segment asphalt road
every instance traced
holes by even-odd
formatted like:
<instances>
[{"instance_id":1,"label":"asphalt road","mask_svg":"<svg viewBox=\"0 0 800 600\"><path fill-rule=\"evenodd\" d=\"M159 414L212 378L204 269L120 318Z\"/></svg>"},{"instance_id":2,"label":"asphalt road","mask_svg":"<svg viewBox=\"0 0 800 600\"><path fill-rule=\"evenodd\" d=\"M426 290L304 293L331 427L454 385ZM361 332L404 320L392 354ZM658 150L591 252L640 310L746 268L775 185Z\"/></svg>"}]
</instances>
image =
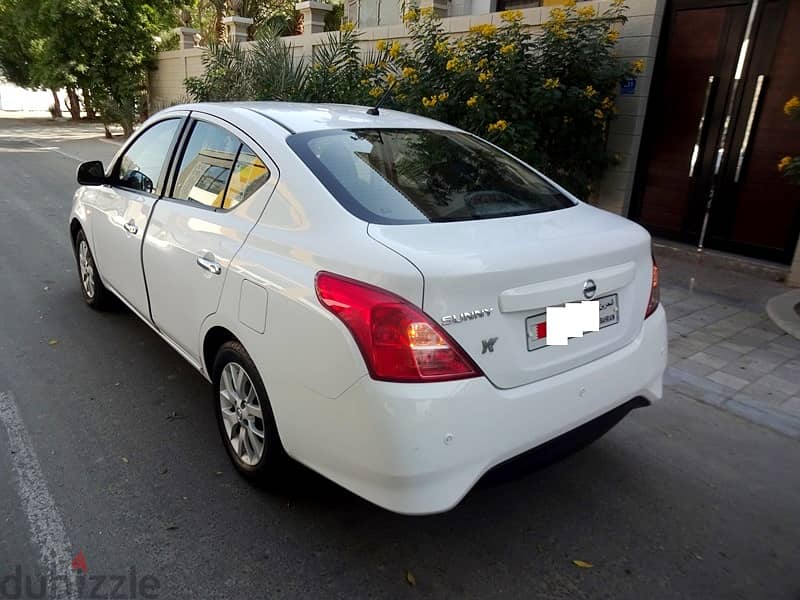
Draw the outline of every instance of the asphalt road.
<instances>
[{"instance_id":1,"label":"asphalt road","mask_svg":"<svg viewBox=\"0 0 800 600\"><path fill-rule=\"evenodd\" d=\"M11 585L0 598L13 596L15 571L25 578L82 551L89 576L106 577L105 594L122 575L127 581L115 597L130 597L129 580L156 577L158 598L657 598L800 598L800 444L668 390L662 403L633 413L602 440L572 457L510 483L474 490L453 512L429 517L403 517L383 511L314 475L299 471L293 487L279 494L253 488L237 476L226 457L213 420L209 385L148 328L125 310L99 315L83 305L66 228L77 161L32 143L0 138L0 408L6 405L5 427L0 426L0 584ZM28 482L26 467L36 461L41 479ZM19 427L9 429L9 406L15 407ZM591 562L592 568L577 567L572 560Z\"/></svg>"}]
</instances>

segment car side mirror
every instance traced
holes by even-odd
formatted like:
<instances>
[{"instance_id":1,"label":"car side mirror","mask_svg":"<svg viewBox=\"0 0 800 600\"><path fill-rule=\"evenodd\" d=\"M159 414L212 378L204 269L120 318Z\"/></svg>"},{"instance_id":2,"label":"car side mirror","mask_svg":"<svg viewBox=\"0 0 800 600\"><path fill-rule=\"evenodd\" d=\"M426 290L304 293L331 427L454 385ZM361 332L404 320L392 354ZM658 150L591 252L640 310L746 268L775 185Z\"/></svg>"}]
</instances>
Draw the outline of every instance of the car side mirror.
<instances>
[{"instance_id":1,"label":"car side mirror","mask_svg":"<svg viewBox=\"0 0 800 600\"><path fill-rule=\"evenodd\" d=\"M78 168L77 173L77 180L80 185L93 186L102 185L106 183L106 178L103 163L100 161L95 160L81 163Z\"/></svg>"}]
</instances>

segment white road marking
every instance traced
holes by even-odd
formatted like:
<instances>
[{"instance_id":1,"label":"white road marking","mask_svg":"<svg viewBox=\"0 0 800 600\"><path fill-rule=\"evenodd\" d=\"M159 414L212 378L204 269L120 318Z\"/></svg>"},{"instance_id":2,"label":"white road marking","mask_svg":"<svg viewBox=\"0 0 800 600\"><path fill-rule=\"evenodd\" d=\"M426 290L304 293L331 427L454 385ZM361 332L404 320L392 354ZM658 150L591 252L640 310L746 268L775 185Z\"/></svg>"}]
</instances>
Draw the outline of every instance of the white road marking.
<instances>
[{"instance_id":1,"label":"white road marking","mask_svg":"<svg viewBox=\"0 0 800 600\"><path fill-rule=\"evenodd\" d=\"M44 145L31 140L26 140L27 142L40 148L44 150L51 151L78 162L84 162L84 159L68 153L64 152L57 147L53 146Z\"/></svg>"},{"instance_id":2,"label":"white road marking","mask_svg":"<svg viewBox=\"0 0 800 600\"><path fill-rule=\"evenodd\" d=\"M22 507L28 519L33 543L39 548L42 566L46 571L48 596L51 598L78 599L75 574L71 567L71 545L58 509L49 491L38 459L29 436L22 421L13 394L0 392L0 420L3 424L7 433L11 452L10 458Z\"/></svg>"}]
</instances>

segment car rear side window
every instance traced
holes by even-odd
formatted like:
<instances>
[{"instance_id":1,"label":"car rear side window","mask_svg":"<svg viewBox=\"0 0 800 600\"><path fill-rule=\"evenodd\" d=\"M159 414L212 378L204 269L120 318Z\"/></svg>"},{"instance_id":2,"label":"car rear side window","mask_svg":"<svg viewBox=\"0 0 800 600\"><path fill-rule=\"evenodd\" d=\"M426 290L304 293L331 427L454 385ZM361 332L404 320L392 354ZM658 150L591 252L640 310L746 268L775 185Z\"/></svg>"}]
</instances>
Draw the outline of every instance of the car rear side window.
<instances>
[{"instance_id":1,"label":"car rear side window","mask_svg":"<svg viewBox=\"0 0 800 600\"><path fill-rule=\"evenodd\" d=\"M228 210L240 204L260 188L270 178L270 171L261 159L246 145L235 136L221 127L197 120L194 125L182 157L172 198L196 202L212 208Z\"/></svg>"},{"instance_id":2,"label":"car rear side window","mask_svg":"<svg viewBox=\"0 0 800 600\"><path fill-rule=\"evenodd\" d=\"M287 138L290 146L341 204L357 217L369 222L388 224L459 221L505 217L550 211L574 206L573 202L526 165L474 136L460 132L418 129L359 129L323 131L296 134Z\"/></svg>"},{"instance_id":3,"label":"car rear side window","mask_svg":"<svg viewBox=\"0 0 800 600\"><path fill-rule=\"evenodd\" d=\"M223 128L198 120L194 125L187 145L183 153L178 173L177 181L172 196L177 199L193 201L213 208L222 208L223 200L229 177L241 145L240 140Z\"/></svg>"},{"instance_id":4,"label":"car rear side window","mask_svg":"<svg viewBox=\"0 0 800 600\"><path fill-rule=\"evenodd\" d=\"M223 203L223 209L231 209L244 201L264 185L270 176L270 171L261 159L246 145L242 144L231 177L230 182Z\"/></svg>"}]
</instances>

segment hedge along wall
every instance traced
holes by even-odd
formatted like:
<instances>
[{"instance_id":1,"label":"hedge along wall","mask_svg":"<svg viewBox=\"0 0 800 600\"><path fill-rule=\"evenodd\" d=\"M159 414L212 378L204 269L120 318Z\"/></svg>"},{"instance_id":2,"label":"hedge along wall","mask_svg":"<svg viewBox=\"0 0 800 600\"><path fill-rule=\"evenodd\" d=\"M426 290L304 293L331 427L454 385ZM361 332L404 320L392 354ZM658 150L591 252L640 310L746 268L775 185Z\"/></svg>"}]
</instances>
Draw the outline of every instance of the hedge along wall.
<instances>
[{"instance_id":1,"label":"hedge along wall","mask_svg":"<svg viewBox=\"0 0 800 600\"><path fill-rule=\"evenodd\" d=\"M619 214L627 214L633 182L635 166L640 144L647 101L658 44L658 39L666 0L627 0L629 21L623 27L617 46L617 53L620 59L629 60L644 59L645 69L637 78L635 89L629 94L620 94L617 99L618 112L610 127L608 145L610 152L619 154L620 163L607 171L597 190L597 202L599 206ZM159 53L156 68L150 73L150 98L154 107L163 107L185 98L184 79L202 74L202 48L193 48ZM364 50L374 48L377 40L406 42L409 38L405 24L360 29L361 45ZM467 33L471 26L490 23L500 25L500 13L443 18L442 22L446 31L455 36ZM316 47L326 40L327 33L307 34L285 37L282 40L293 48L297 57L310 57ZM548 19L552 6L522 9L524 24L535 28ZM593 4L599 15L609 7L610 0L580 2L581 6Z\"/></svg>"}]
</instances>

